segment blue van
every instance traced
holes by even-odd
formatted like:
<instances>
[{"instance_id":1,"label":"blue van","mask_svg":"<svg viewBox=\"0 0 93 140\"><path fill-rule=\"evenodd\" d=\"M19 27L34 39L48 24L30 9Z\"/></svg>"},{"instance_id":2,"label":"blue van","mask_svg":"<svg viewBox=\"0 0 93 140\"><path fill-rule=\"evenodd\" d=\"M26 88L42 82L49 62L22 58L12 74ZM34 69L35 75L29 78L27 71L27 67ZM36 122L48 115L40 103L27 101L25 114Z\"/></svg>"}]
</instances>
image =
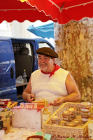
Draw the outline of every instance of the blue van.
<instances>
[{"instance_id":1,"label":"blue van","mask_svg":"<svg viewBox=\"0 0 93 140\"><path fill-rule=\"evenodd\" d=\"M41 47L52 47L50 48L54 49L52 45L46 40L42 38L29 39L15 38L0 37L0 97L1 99L5 99L7 98L12 100L15 101L18 99L18 92L16 86L16 80L21 74L22 76L25 68L27 75L27 79L29 82L29 80L31 73L37 69L38 69L38 64L36 50Z\"/></svg>"}]
</instances>

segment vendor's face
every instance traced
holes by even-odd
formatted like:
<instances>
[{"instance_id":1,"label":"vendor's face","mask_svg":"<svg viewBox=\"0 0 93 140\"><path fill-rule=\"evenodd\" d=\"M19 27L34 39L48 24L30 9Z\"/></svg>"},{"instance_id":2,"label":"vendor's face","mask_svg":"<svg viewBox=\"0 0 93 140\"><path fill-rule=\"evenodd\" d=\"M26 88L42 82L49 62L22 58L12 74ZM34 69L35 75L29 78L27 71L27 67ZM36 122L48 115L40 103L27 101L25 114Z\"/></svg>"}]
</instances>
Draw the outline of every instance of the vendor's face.
<instances>
[{"instance_id":1,"label":"vendor's face","mask_svg":"<svg viewBox=\"0 0 93 140\"><path fill-rule=\"evenodd\" d=\"M54 66L54 58L49 57L44 55L38 54L38 64L41 70L45 72L51 72L53 70Z\"/></svg>"}]
</instances>

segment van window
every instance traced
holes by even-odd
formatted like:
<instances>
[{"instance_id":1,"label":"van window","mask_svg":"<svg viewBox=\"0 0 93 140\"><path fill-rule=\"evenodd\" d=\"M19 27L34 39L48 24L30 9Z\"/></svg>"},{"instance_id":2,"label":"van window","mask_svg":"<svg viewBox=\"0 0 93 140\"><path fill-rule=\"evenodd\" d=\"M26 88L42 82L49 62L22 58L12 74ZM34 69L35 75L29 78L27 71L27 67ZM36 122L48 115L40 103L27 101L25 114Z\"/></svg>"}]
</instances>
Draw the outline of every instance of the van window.
<instances>
[{"instance_id":1,"label":"van window","mask_svg":"<svg viewBox=\"0 0 93 140\"><path fill-rule=\"evenodd\" d=\"M32 47L30 43L28 43L24 42L26 43L22 42L21 43L20 42L14 43L13 44L14 54L15 58L15 62L16 74L16 78L20 76L21 75L22 76L25 68L27 75L27 77L28 81L30 77L33 69L33 52Z\"/></svg>"},{"instance_id":2,"label":"van window","mask_svg":"<svg viewBox=\"0 0 93 140\"><path fill-rule=\"evenodd\" d=\"M29 51L28 55L31 55L32 57L32 52L31 48L30 43L26 43L26 47Z\"/></svg>"},{"instance_id":3,"label":"van window","mask_svg":"<svg viewBox=\"0 0 93 140\"><path fill-rule=\"evenodd\" d=\"M44 42L41 42L37 45L39 45L39 48L45 47L49 47L50 49L50 45Z\"/></svg>"},{"instance_id":4,"label":"van window","mask_svg":"<svg viewBox=\"0 0 93 140\"><path fill-rule=\"evenodd\" d=\"M32 49L30 43L13 43L13 45L14 55L19 54L20 54L21 51L25 48L29 49L28 50L28 55L31 55L32 57Z\"/></svg>"}]
</instances>

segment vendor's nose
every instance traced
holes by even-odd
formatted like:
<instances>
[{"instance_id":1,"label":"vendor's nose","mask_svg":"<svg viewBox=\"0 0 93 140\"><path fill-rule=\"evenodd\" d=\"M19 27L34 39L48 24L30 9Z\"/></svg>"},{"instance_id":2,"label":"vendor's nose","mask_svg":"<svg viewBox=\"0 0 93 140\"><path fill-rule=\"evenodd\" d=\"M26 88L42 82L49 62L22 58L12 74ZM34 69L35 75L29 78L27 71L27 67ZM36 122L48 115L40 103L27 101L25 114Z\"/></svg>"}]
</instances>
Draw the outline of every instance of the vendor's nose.
<instances>
[{"instance_id":1,"label":"vendor's nose","mask_svg":"<svg viewBox=\"0 0 93 140\"><path fill-rule=\"evenodd\" d=\"M37 59L41 62L46 62L45 56L44 58L43 56Z\"/></svg>"},{"instance_id":2,"label":"vendor's nose","mask_svg":"<svg viewBox=\"0 0 93 140\"><path fill-rule=\"evenodd\" d=\"M41 59L40 61L41 63L45 63L47 61L45 59Z\"/></svg>"}]
</instances>

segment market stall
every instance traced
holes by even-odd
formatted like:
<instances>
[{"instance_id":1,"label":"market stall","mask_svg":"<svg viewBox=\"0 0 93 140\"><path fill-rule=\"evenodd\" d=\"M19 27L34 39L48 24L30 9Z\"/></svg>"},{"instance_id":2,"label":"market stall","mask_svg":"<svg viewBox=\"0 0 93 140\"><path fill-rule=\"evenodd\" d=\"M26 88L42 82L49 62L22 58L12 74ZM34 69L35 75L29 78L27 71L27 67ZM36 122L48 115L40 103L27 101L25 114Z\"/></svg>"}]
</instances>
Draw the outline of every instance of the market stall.
<instances>
[{"instance_id":1,"label":"market stall","mask_svg":"<svg viewBox=\"0 0 93 140\"><path fill-rule=\"evenodd\" d=\"M19 105L17 105L17 102L13 102L9 100L11 99L0 99L0 105L1 109L0 110L0 140L11 140L9 139L15 140L19 140L17 139L24 140L30 140L31 136L33 139L36 138L40 139L44 137L44 139L49 140L51 139L51 135L46 133L46 134L42 131L44 123L50 115L50 113L47 108L48 105L46 101L35 102L31 103L22 103ZM42 114L46 114L45 116Z\"/></svg>"},{"instance_id":2,"label":"market stall","mask_svg":"<svg viewBox=\"0 0 93 140\"><path fill-rule=\"evenodd\" d=\"M53 113L53 106L50 106L47 101L43 100L42 101L30 103L22 103L19 105L18 106L16 102L10 102L9 100L5 108L2 108L0 111L0 118L1 116L0 125L0 140L11 140L9 139L15 140L19 140L17 139L24 140L38 140L36 139L43 140L92 140L93 138L93 104L86 102L77 103L69 102L65 103L62 105Z\"/></svg>"}]
</instances>

